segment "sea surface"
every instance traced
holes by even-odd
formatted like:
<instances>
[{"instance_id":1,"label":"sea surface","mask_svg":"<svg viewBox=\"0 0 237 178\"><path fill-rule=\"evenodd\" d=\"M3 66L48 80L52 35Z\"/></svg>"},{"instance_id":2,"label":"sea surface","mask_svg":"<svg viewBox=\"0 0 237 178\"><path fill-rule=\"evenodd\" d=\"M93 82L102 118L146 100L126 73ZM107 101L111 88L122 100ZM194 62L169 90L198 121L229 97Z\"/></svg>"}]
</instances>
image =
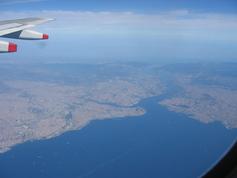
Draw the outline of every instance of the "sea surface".
<instances>
[{"instance_id":1,"label":"sea surface","mask_svg":"<svg viewBox=\"0 0 237 178\"><path fill-rule=\"evenodd\" d=\"M221 123L204 124L189 118L183 114L168 111L166 108L158 104L159 97L153 97L142 101L139 105L147 110L146 115L135 117L116 118L110 120L94 121L82 129L65 133L60 136L47 140L33 141L17 145L9 151L0 155L0 178L159 178L157 177L166 178L189 178L198 177L214 164L229 148L237 136L237 130L227 130Z\"/></svg>"}]
</instances>

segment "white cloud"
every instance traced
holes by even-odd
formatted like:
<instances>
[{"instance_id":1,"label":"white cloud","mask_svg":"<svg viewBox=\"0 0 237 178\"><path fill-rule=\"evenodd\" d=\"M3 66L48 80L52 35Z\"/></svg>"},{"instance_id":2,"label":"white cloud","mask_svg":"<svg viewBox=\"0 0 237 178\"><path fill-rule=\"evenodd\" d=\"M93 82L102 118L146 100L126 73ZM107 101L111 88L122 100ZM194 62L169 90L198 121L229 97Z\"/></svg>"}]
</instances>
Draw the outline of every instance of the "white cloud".
<instances>
[{"instance_id":1,"label":"white cloud","mask_svg":"<svg viewBox=\"0 0 237 178\"><path fill-rule=\"evenodd\" d=\"M0 19L9 19L29 17L34 16L56 18L56 21L43 27L47 29L70 34L110 34L144 34L165 36L177 36L203 38L217 38L224 39L228 37L228 39L237 39L237 14L226 14L204 13L195 13L185 9L180 10L170 11L153 14L142 14L131 12L115 12L105 11L101 12L85 11L66 11L62 10L44 11L35 11L13 12L10 11L0 12Z\"/></svg>"},{"instance_id":2,"label":"white cloud","mask_svg":"<svg viewBox=\"0 0 237 178\"><path fill-rule=\"evenodd\" d=\"M33 17L38 17L57 18L54 22L37 27L37 31L49 33L51 39L46 43L48 47L39 53L29 54L40 60L49 60L49 56L57 60L77 60L100 59L99 61L106 59L118 60L139 59L145 60L154 59L181 59L185 58L198 59L232 59L236 58L237 30L237 14L198 13L184 9L179 10L162 12L154 14L144 14L132 12L117 12L105 11L101 12L85 11L69 11L61 10L39 11L0 11L0 20ZM37 50L36 42L28 42L18 40L16 41L20 46L25 48L20 54L28 56L30 50Z\"/></svg>"}]
</instances>

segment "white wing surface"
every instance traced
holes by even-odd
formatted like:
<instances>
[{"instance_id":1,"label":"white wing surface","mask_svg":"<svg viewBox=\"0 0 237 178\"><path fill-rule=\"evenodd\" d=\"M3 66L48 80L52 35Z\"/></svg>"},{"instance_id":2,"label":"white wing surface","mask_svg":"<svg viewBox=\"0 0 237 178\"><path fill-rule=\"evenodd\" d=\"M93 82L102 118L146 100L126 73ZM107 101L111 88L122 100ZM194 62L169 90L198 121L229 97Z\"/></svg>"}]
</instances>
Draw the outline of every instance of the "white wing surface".
<instances>
[{"instance_id":1,"label":"white wing surface","mask_svg":"<svg viewBox=\"0 0 237 178\"><path fill-rule=\"evenodd\" d=\"M54 19L35 18L34 18L27 18L23 19L9 20L4 21L0 21L0 36L2 36L16 32L30 28L34 27L34 26L48 22L54 20Z\"/></svg>"}]
</instances>

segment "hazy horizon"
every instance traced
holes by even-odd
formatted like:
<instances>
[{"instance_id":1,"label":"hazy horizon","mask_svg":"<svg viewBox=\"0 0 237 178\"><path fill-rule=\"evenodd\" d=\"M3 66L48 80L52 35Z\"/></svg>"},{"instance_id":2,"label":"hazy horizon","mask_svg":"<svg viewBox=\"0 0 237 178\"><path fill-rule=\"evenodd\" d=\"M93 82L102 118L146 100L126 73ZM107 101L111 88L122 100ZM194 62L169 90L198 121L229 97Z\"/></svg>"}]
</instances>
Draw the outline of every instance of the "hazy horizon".
<instances>
[{"instance_id":1,"label":"hazy horizon","mask_svg":"<svg viewBox=\"0 0 237 178\"><path fill-rule=\"evenodd\" d=\"M1 1L0 4L1 15L0 20L30 17L41 17L56 18L56 21L35 28L36 31L47 33L51 36L48 41L24 41L0 38L1 40L14 42L18 44L18 52L14 54L1 54L1 61L43 62L85 62L92 63L96 62L135 61L147 62L156 61L182 62L187 61L193 62L204 61L235 61L237 54L237 13L232 9L236 1L220 1L217 3L211 0L197 3L184 0L179 3L175 1L168 1L164 2L151 0L135 2L136 1L127 2L123 1L114 3L104 0L100 2L96 3L92 0L84 2L78 1L57 2L53 0L21 0L13 1Z\"/></svg>"}]
</instances>

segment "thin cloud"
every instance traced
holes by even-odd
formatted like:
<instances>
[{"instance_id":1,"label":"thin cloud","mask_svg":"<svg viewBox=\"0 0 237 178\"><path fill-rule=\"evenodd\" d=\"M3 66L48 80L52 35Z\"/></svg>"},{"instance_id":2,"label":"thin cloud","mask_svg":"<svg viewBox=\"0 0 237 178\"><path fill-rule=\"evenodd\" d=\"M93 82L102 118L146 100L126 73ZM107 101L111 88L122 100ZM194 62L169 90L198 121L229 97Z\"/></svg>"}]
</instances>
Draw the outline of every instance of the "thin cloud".
<instances>
[{"instance_id":1,"label":"thin cloud","mask_svg":"<svg viewBox=\"0 0 237 178\"><path fill-rule=\"evenodd\" d=\"M23 12L4 11L0 12L0 18L2 19L7 18L36 16L56 18L58 22L57 25L61 25L61 27L65 27L65 24L71 26L75 27L76 26L89 25L112 26L116 25L127 26L137 26L144 27L148 24L147 28L154 27L160 28L165 27L199 28L214 28L219 27L224 28L228 28L232 27L237 28L237 14L226 14L204 13L193 13L187 10L180 10L170 11L154 14L142 14L131 12L117 12L103 11L99 12L87 11L71 11L55 10L50 11L21 11ZM26 2L38 2L43 0L29 0Z\"/></svg>"},{"instance_id":2,"label":"thin cloud","mask_svg":"<svg viewBox=\"0 0 237 178\"><path fill-rule=\"evenodd\" d=\"M21 12L5 11L0 12L0 19L9 19L30 17L35 16L39 17L56 18L56 21L48 25L44 25L43 28L58 32L72 34L106 34L142 34L166 36L179 36L201 38L208 38L212 37L218 39L237 39L237 15L235 14L202 13L197 13L184 9L179 10L170 11L153 14L143 14L132 12L119 12L103 11L99 12L87 11L66 11L62 10L42 11L23 11Z\"/></svg>"}]
</instances>

